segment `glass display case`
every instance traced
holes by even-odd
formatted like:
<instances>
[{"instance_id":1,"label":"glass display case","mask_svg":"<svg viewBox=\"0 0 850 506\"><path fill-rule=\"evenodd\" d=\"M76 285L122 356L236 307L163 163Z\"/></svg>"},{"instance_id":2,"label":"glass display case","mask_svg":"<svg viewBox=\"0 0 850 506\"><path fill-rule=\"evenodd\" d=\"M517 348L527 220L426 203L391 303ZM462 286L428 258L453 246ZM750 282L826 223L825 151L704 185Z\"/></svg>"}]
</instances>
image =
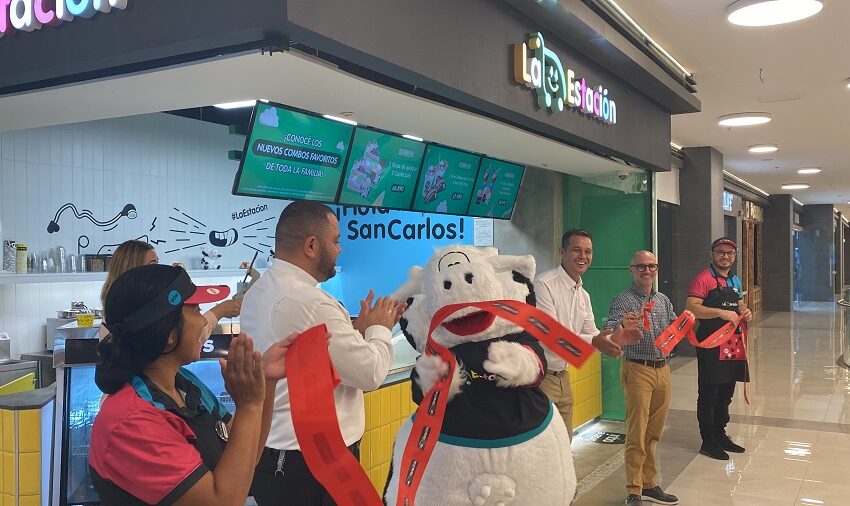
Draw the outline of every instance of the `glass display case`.
<instances>
[{"instance_id":1,"label":"glass display case","mask_svg":"<svg viewBox=\"0 0 850 506\"><path fill-rule=\"evenodd\" d=\"M90 438L93 421L98 412L103 395L94 382L94 365L82 365L65 369L65 409L62 423L64 435L61 448L62 464L60 475L64 477L59 486L60 505L99 504L99 498L92 485L88 462ZM226 408L232 413L236 407L226 391L218 362L214 360L204 360L186 366L195 374L215 393Z\"/></svg>"}]
</instances>

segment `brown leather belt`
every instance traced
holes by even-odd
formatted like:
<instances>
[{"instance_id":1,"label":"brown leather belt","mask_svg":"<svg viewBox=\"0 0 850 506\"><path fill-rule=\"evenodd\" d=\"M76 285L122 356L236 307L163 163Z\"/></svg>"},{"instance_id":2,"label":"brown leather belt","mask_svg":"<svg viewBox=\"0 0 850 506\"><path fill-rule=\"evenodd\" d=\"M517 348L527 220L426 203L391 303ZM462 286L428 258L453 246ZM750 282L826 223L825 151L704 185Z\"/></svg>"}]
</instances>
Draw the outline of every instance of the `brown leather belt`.
<instances>
[{"instance_id":1,"label":"brown leather belt","mask_svg":"<svg viewBox=\"0 0 850 506\"><path fill-rule=\"evenodd\" d=\"M656 368L663 368L669 363L669 359L652 360L648 360L627 358L626 360L649 367Z\"/></svg>"}]
</instances>

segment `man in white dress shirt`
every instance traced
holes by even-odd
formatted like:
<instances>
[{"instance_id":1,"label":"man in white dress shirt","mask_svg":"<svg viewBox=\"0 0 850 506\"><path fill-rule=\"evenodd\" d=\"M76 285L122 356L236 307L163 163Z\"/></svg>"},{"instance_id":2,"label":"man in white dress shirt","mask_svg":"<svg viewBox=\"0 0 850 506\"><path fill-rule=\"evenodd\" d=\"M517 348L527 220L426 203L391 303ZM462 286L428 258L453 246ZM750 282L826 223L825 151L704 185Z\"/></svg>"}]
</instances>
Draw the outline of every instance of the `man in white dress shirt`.
<instances>
[{"instance_id":1,"label":"man in white dress shirt","mask_svg":"<svg viewBox=\"0 0 850 506\"><path fill-rule=\"evenodd\" d=\"M330 208L320 203L308 201L294 201L283 210L276 228L275 255L271 266L245 295L241 315L241 330L254 338L256 348L262 351L293 332L304 331L318 324L327 324L331 359L342 381L334 390L335 406L342 437L354 455L359 457L359 443L365 428L364 391L376 390L386 378L393 357L391 329L399 320L405 306L389 298L379 298L372 307L373 292L363 300L356 323L352 324L349 314L340 303L316 285L335 276L335 262L340 252L338 219ZM292 423L287 380L278 381L270 434L256 471L252 493L260 506L277 505L324 506L335 504L328 493L308 471Z\"/></svg>"},{"instance_id":2,"label":"man in white dress shirt","mask_svg":"<svg viewBox=\"0 0 850 506\"><path fill-rule=\"evenodd\" d=\"M600 332L596 327L589 295L584 289L581 277L588 269L592 261L593 247L590 233L581 229L571 229L563 235L560 248L561 262L558 267L540 274L534 282L537 307L548 313L563 325L590 343L602 353L614 357L622 355L622 345L631 344L638 341L642 335L639 330L637 317L630 313L625 316L622 323L616 330ZM566 361L544 347L547 363L547 372L540 386L555 405L564 420L571 438L573 433L572 415L573 399Z\"/></svg>"}]
</instances>

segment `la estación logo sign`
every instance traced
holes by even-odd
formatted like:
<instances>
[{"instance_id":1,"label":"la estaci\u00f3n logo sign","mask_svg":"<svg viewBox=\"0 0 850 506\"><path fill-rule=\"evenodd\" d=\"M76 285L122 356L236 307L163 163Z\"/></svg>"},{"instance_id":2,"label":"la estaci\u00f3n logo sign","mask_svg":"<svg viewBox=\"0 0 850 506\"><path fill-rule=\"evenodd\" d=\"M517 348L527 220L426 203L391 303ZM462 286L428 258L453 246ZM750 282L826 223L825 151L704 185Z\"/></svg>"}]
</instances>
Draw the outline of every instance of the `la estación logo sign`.
<instances>
[{"instance_id":1,"label":"la estaci\u00f3n logo sign","mask_svg":"<svg viewBox=\"0 0 850 506\"><path fill-rule=\"evenodd\" d=\"M108 13L113 9L125 10L129 0L0 0L0 38L15 31L30 32L40 29L44 26L56 26L64 22L71 22L77 17L90 18L99 12Z\"/></svg>"},{"instance_id":2,"label":"la estaci\u00f3n logo sign","mask_svg":"<svg viewBox=\"0 0 850 506\"><path fill-rule=\"evenodd\" d=\"M578 77L572 68L564 68L558 55L545 46L542 34L538 32L529 35L527 42L514 45L514 80L536 91L539 107L548 109L553 112L561 112L568 106L605 123L617 124L617 107L615 101L608 96L608 89L602 85L595 85L589 82L583 77Z\"/></svg>"}]
</instances>

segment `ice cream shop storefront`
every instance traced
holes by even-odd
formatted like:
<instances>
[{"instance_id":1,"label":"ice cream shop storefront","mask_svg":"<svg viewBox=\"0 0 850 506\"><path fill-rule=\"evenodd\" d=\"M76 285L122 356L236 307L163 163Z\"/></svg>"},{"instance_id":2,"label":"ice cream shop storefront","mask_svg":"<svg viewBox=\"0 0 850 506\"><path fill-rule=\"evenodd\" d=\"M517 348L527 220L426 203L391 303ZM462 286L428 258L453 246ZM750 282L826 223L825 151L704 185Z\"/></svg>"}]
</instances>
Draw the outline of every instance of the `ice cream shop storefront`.
<instances>
[{"instance_id":1,"label":"ice cream shop storefront","mask_svg":"<svg viewBox=\"0 0 850 506\"><path fill-rule=\"evenodd\" d=\"M670 115L695 110L699 103L671 78L660 77L651 60L635 55L629 39L611 36L604 50L592 50L573 28L599 26L601 15L580 4L569 10L532 1L404 2L385 0L366 6L338 0L252 0L222 7L198 0L51 1L0 1L0 234L4 247L0 286L0 327L11 362L35 364L0 401L2 425L2 495L7 504L97 504L88 466L89 436L102 397L93 380L99 319L92 327L78 326L70 311L75 301L90 309L101 308L100 292L113 251L123 240L138 239L154 246L162 264L182 263L197 284L227 284L235 291L249 263L262 274L272 261L275 222L291 200L317 200L331 205L339 220L341 253L335 276L321 285L354 315L368 290L384 296L406 283L412 266L424 266L437 248L454 244L497 248L502 255L533 255L538 273L558 266L560 234L572 227L585 227L594 233L594 260L584 279L600 324L612 295L626 283L629 254L653 247L653 173L669 169ZM414 408L409 374L418 354L397 326L393 332L394 359L382 387L365 395L366 420L359 461L375 488L383 491L396 432ZM601 416L622 416L616 362L595 355L580 369L570 368L576 427ZM228 408L233 408L215 360L203 359L190 366ZM214 359L241 322L224 318L204 347L203 358Z\"/></svg>"}]
</instances>

